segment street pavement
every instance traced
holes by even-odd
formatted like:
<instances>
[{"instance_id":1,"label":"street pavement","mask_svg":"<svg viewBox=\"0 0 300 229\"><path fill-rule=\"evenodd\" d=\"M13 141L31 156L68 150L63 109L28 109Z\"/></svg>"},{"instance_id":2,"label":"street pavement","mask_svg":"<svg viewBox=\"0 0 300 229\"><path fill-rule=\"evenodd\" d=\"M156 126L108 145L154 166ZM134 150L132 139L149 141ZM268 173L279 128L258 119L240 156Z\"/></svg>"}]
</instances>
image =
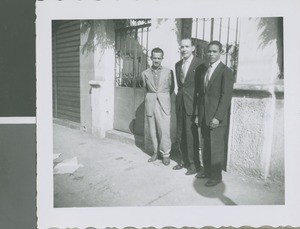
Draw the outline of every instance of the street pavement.
<instances>
[{"instance_id":1,"label":"street pavement","mask_svg":"<svg viewBox=\"0 0 300 229\"><path fill-rule=\"evenodd\" d=\"M83 165L74 172L67 174L54 174L54 207L94 207L117 206L195 206L218 205L280 205L284 204L284 184L267 181L266 182L258 179L223 172L223 182L214 187L205 187L204 185L207 179L197 179L193 175L189 176L185 175L186 169L175 171L171 168L177 164L172 160L169 166L163 165L161 159L151 163L147 162L150 156L145 153L143 149L133 144L128 144L109 138L105 138L101 139L84 132L59 125L54 124L54 154L61 154L58 158L54 160L53 166L55 166L64 160L76 157L78 164Z\"/></svg>"}]
</instances>

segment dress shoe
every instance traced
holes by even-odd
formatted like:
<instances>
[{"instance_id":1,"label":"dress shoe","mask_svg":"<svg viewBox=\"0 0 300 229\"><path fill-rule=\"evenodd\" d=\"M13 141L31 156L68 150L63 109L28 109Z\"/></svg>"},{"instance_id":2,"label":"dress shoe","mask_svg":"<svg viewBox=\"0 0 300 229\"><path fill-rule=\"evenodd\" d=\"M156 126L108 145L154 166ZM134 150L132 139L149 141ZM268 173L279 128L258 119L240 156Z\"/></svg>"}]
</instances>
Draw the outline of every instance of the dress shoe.
<instances>
[{"instance_id":1,"label":"dress shoe","mask_svg":"<svg viewBox=\"0 0 300 229\"><path fill-rule=\"evenodd\" d=\"M185 166L182 164L178 164L172 168L174 169L172 170L179 170L183 168Z\"/></svg>"},{"instance_id":2,"label":"dress shoe","mask_svg":"<svg viewBox=\"0 0 300 229\"><path fill-rule=\"evenodd\" d=\"M197 170L194 164L192 162L187 169L187 172L184 174L188 175L192 175L197 173Z\"/></svg>"},{"instance_id":3,"label":"dress shoe","mask_svg":"<svg viewBox=\"0 0 300 229\"><path fill-rule=\"evenodd\" d=\"M217 180L213 179L209 179L205 184L206 187L210 187L215 186L221 182L221 180L219 179Z\"/></svg>"},{"instance_id":4,"label":"dress shoe","mask_svg":"<svg viewBox=\"0 0 300 229\"><path fill-rule=\"evenodd\" d=\"M162 162L163 164L167 166L168 165L170 164L170 160L169 157L163 157Z\"/></svg>"},{"instance_id":5,"label":"dress shoe","mask_svg":"<svg viewBox=\"0 0 300 229\"><path fill-rule=\"evenodd\" d=\"M198 172L196 176L195 177L200 179L209 178L209 176L203 172Z\"/></svg>"},{"instance_id":6,"label":"dress shoe","mask_svg":"<svg viewBox=\"0 0 300 229\"><path fill-rule=\"evenodd\" d=\"M184 174L188 175L192 175L197 173L196 169L190 168L188 168L187 172Z\"/></svg>"},{"instance_id":7,"label":"dress shoe","mask_svg":"<svg viewBox=\"0 0 300 229\"><path fill-rule=\"evenodd\" d=\"M157 160L158 159L158 155L157 154L153 154L152 157L147 161L149 162L153 162Z\"/></svg>"}]
</instances>

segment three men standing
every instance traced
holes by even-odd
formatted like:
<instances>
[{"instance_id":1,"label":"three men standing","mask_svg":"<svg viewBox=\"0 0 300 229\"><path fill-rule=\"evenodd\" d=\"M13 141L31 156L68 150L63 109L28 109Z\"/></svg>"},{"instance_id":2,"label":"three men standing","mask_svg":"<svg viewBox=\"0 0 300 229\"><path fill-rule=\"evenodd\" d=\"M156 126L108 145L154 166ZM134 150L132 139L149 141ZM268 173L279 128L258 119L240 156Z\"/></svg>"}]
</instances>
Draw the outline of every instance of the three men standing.
<instances>
[{"instance_id":1,"label":"three men standing","mask_svg":"<svg viewBox=\"0 0 300 229\"><path fill-rule=\"evenodd\" d=\"M170 128L171 108L171 103L170 96L174 90L174 79L172 70L164 67L161 64L164 54L162 49L158 48L154 48L151 53L152 66L144 71L142 73L143 86L146 88L145 107L146 117L150 133L151 140L153 149L152 148L153 153L152 157L147 162L152 162L158 159L158 153L160 153L163 157L162 161L164 165L170 165L170 159L169 159L171 148Z\"/></svg>"},{"instance_id":2,"label":"three men standing","mask_svg":"<svg viewBox=\"0 0 300 229\"><path fill-rule=\"evenodd\" d=\"M177 141L179 145L179 149L181 160L177 165L173 167L174 170L178 170L184 168L182 167L187 167L186 175L190 175L195 174L200 167L199 154L199 139L197 127L194 123L195 98L196 97L195 90L195 86L196 68L203 62L192 54L195 49L193 42L190 38L186 39L182 39L180 46L181 55L183 59L176 63L175 67L177 83L178 87L178 92L176 98L177 131Z\"/></svg>"},{"instance_id":3,"label":"three men standing","mask_svg":"<svg viewBox=\"0 0 300 229\"><path fill-rule=\"evenodd\" d=\"M214 186L222 181L222 169L225 167L226 157L225 147L226 143L226 132L228 125L229 110L233 91L233 86L234 80L233 73L230 68L223 64L220 60L222 45L219 41L213 41L209 43L207 50L208 66L202 65L197 69L197 76L196 89L198 97L197 102L196 112L198 115L195 120L195 122L201 129L204 144L203 151L203 158L204 170L197 174L196 178L209 178L205 185L208 186Z\"/></svg>"},{"instance_id":4,"label":"three men standing","mask_svg":"<svg viewBox=\"0 0 300 229\"><path fill-rule=\"evenodd\" d=\"M207 53L208 65L203 64L201 60L193 55L195 48L192 40L188 38L181 41L180 49L183 59L176 63L175 67L178 90L176 98L177 134L177 141L179 145L180 161L173 169L177 170L187 167L186 175L191 175L197 173L196 178L209 178L205 185L208 186L214 186L222 181L222 170L225 166L226 159L225 145L226 147L226 133L228 126L229 111L233 90L233 86L234 80L233 73L227 66L222 63L220 59L222 48L222 44L217 41L210 42L207 49ZM154 48L151 53L152 66L142 73L143 82L146 89L145 108L153 149L153 156L147 161L151 162L157 160L159 152L163 155L163 165L169 165L170 161L169 157L171 148L170 129L170 120L171 106L170 95L174 90L174 80L172 70L162 67L163 51L159 48ZM202 148L203 154L203 162L204 170L200 170L199 147L199 139L197 126L201 128L201 133L204 145Z\"/></svg>"}]
</instances>

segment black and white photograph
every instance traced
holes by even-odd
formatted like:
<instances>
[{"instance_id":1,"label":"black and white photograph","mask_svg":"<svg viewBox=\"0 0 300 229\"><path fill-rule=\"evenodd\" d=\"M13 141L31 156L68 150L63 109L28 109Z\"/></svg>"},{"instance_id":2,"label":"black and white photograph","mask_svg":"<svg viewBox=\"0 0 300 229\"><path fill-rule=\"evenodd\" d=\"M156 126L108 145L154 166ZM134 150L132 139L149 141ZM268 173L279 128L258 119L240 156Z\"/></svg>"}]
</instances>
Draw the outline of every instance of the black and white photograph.
<instances>
[{"instance_id":1,"label":"black and white photograph","mask_svg":"<svg viewBox=\"0 0 300 229\"><path fill-rule=\"evenodd\" d=\"M52 20L52 87L53 103L54 207L152 206L235 205L284 205L284 126L283 17L268 17L264 18L206 18L78 20Z\"/></svg>"},{"instance_id":2,"label":"black and white photograph","mask_svg":"<svg viewBox=\"0 0 300 229\"><path fill-rule=\"evenodd\" d=\"M202 4L189 1L191 8L186 12L180 12L184 4L180 1L174 3L175 11L170 13L163 3L156 1L143 5L148 11L142 12L141 3L136 3L131 7L125 3L112 4L94 3L83 5L80 1L73 5L69 2L51 3L37 3L37 191L38 225L76 227L98 226L102 227L147 226L161 227L166 226L210 226L277 225L293 216L287 213L293 204L291 196L294 177L291 178L294 150L287 146L287 134L292 135L290 105L286 97L291 98L292 86L291 65L286 61L293 58L285 53L291 49L287 44L291 37L285 30L290 30L293 17L278 7L266 12L267 4L257 11L253 4L248 3L249 9L237 4L234 12L215 6L206 0L202 9L196 10ZM275 217L282 209L287 218ZM56 218L56 224L49 223L49 216ZM224 214L218 220L214 220L218 215ZM235 217L239 220L228 222Z\"/></svg>"}]
</instances>

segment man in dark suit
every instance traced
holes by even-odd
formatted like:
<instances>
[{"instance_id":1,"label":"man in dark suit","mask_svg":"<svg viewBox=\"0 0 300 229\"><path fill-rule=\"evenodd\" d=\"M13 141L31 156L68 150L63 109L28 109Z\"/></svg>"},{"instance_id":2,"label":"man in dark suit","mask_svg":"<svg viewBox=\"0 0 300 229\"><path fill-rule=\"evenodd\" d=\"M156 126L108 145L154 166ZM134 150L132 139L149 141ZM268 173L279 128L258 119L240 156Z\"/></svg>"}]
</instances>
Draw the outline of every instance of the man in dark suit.
<instances>
[{"instance_id":1,"label":"man in dark suit","mask_svg":"<svg viewBox=\"0 0 300 229\"><path fill-rule=\"evenodd\" d=\"M204 171L202 171L195 176L198 178L209 178L205 185L206 186L214 186L222 181L222 170L225 166L224 164L226 160L225 155L226 133L228 122L229 112L232 97L234 80L233 73L230 68L229 68L220 61L220 57L222 49L222 44L217 41L213 41L208 44L207 53L208 65L201 65L197 70L198 81L196 82L197 100L197 106L196 111L198 114L198 118L195 118L195 122L201 129L204 144L203 151L203 157Z\"/></svg>"},{"instance_id":2,"label":"man in dark suit","mask_svg":"<svg viewBox=\"0 0 300 229\"><path fill-rule=\"evenodd\" d=\"M179 145L180 161L177 165L173 167L174 170L178 170L184 168L182 167L187 167L186 175L190 175L195 174L200 167L199 156L199 142L197 128L193 121L194 119L193 113L195 106L195 74L196 68L203 62L198 58L193 56L193 52L195 49L193 42L190 38L186 38L181 40L180 48L181 54L183 59L176 63L175 67L177 83L178 87L178 92L176 98L177 131L177 141Z\"/></svg>"}]
</instances>

